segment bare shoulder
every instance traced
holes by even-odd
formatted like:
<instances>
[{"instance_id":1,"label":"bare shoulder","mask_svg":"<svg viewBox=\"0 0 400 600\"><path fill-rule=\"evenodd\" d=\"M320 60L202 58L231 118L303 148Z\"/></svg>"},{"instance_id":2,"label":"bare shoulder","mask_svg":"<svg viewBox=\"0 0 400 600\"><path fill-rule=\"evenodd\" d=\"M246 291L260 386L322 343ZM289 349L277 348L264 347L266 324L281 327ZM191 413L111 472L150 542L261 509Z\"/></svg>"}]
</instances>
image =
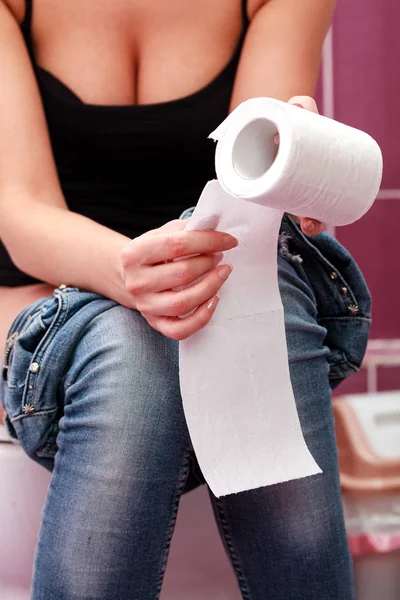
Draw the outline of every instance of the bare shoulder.
<instances>
[{"instance_id":1,"label":"bare shoulder","mask_svg":"<svg viewBox=\"0 0 400 600\"><path fill-rule=\"evenodd\" d=\"M0 4L4 4L10 11L16 19L18 23L22 23L25 13L25 8L26 0L0 0Z\"/></svg>"},{"instance_id":2,"label":"bare shoulder","mask_svg":"<svg viewBox=\"0 0 400 600\"><path fill-rule=\"evenodd\" d=\"M266 4L270 0L247 0L247 11L249 19L251 20L262 6Z\"/></svg>"}]
</instances>

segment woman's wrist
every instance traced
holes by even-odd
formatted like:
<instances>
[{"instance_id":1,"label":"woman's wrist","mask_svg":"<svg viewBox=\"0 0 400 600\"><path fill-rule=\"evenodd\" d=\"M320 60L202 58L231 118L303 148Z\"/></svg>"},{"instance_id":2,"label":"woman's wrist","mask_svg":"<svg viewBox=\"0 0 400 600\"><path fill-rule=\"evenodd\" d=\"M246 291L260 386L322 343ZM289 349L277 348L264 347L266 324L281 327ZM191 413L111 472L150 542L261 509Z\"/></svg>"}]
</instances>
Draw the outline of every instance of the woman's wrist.
<instances>
[{"instance_id":1,"label":"woman's wrist","mask_svg":"<svg viewBox=\"0 0 400 600\"><path fill-rule=\"evenodd\" d=\"M132 309L136 308L133 296L128 291L125 284L125 276L123 266L121 260L121 253L123 248L128 244L130 240L121 236L110 249L109 259L109 265L104 265L104 269L101 275L101 282L97 276L93 286L93 290L104 296L113 300L119 304L128 308Z\"/></svg>"}]
</instances>

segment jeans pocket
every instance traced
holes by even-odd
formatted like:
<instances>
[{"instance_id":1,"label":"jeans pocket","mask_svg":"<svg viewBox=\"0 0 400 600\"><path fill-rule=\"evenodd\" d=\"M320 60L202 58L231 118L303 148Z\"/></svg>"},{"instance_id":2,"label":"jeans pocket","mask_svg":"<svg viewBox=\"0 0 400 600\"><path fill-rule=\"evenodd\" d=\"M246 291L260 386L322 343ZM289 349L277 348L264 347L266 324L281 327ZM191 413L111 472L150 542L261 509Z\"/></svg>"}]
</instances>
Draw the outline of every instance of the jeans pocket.
<instances>
[{"instance_id":1,"label":"jeans pocket","mask_svg":"<svg viewBox=\"0 0 400 600\"><path fill-rule=\"evenodd\" d=\"M3 361L2 392L2 402L5 412L6 425L11 437L19 442L27 453L34 459L39 449L47 445L49 436L53 436L55 423L58 411L57 398L39 394L35 394L40 368L39 357L50 340L55 326L61 313L61 303L58 297L54 296L34 305L34 310L26 309L17 318L10 332Z\"/></svg>"},{"instance_id":2,"label":"jeans pocket","mask_svg":"<svg viewBox=\"0 0 400 600\"><path fill-rule=\"evenodd\" d=\"M10 335L6 343L6 347L3 362L3 376L8 388L20 388L24 386L27 373L27 368L31 361L31 356L43 335L45 328L41 320L40 309L32 313L30 313L27 318L22 321L21 326Z\"/></svg>"},{"instance_id":3,"label":"jeans pocket","mask_svg":"<svg viewBox=\"0 0 400 600\"><path fill-rule=\"evenodd\" d=\"M367 318L361 317L335 317L321 319L320 323L326 328L327 332L325 343L329 347L330 351L329 361L330 365L330 372L329 376L332 388L336 387L345 379L350 375L358 371L361 367L366 350L368 341L371 321Z\"/></svg>"}]
</instances>

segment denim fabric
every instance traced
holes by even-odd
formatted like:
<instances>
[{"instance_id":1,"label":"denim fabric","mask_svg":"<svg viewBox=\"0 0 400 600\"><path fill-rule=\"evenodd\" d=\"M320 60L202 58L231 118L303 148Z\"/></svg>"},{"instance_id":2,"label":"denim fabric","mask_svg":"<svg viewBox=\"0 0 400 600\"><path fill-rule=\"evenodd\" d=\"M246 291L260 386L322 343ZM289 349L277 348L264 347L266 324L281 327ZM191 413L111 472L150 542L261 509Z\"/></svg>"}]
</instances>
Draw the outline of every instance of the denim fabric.
<instances>
[{"instance_id":1,"label":"denim fabric","mask_svg":"<svg viewBox=\"0 0 400 600\"><path fill-rule=\"evenodd\" d=\"M32 459L54 471L44 511L36 556L32 600L155 600L159 594L181 493L203 482L186 428L179 388L178 344L152 329L140 314L97 295L66 287L25 309L13 323L4 360L1 394L10 433ZM309 240L290 219L283 220L281 250L278 258L280 290L284 306L291 378L303 432L312 453L324 474L217 499L210 495L216 518L244 599L259 600L350 600L354 598L351 568L342 512L330 389L360 366L367 340L370 320L370 297L362 276L349 254L326 233Z\"/></svg>"}]
</instances>

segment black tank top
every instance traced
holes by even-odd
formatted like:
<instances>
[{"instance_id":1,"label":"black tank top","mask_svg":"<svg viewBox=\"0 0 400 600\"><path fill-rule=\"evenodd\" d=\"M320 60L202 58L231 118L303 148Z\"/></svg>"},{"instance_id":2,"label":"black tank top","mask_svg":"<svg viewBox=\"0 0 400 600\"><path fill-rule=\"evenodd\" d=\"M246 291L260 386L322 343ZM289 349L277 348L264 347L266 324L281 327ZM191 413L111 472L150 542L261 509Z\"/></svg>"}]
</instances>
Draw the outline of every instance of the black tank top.
<instances>
[{"instance_id":1,"label":"black tank top","mask_svg":"<svg viewBox=\"0 0 400 600\"><path fill-rule=\"evenodd\" d=\"M214 143L207 138L227 115L235 76L247 22L245 4L243 0L243 31L234 55L220 74L201 90L183 98L159 104L123 106L103 106L86 104L62 82L35 63L31 31L33 0L28 0L22 30L33 64L44 108L55 160L63 192L70 210L86 216L108 227L132 238L178 217L185 208L195 205L206 182L214 177ZM0 285L15 286L35 282L32 278L24 274L13 265L4 247L0 242Z\"/></svg>"}]
</instances>

